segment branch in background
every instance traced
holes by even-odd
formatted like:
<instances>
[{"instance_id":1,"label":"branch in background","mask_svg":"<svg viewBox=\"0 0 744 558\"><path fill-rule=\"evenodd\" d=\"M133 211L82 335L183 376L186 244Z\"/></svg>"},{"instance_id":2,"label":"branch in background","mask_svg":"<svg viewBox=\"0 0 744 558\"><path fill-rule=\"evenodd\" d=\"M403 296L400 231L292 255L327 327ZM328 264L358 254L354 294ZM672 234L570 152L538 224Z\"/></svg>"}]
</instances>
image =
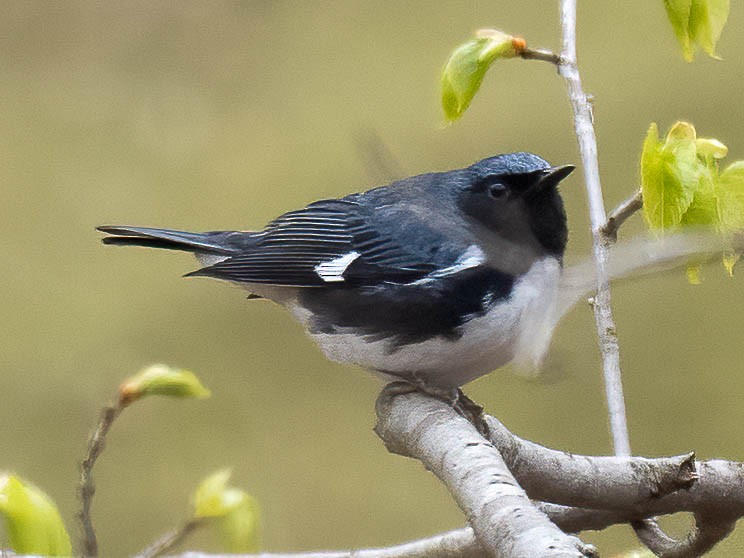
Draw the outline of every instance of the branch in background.
<instances>
[{"instance_id":1,"label":"branch in background","mask_svg":"<svg viewBox=\"0 0 744 558\"><path fill-rule=\"evenodd\" d=\"M378 398L376 407L378 420L375 430L391 452L418 459L444 483L467 518L486 555L506 557L529 556L546 556L576 557L597 556L594 548L563 532L535 507L509 471L497 449L483 438L469 421L454 412L450 405L417 392L400 394L401 383L387 385Z\"/></svg>"},{"instance_id":2,"label":"branch in background","mask_svg":"<svg viewBox=\"0 0 744 558\"><path fill-rule=\"evenodd\" d=\"M98 555L98 544L90 513L92 501L95 491L95 485L93 477L93 467L105 447L106 437L113 423L123 409L122 404L118 403L105 407L102 411L97 426L89 440L86 455L80 465L80 476L79 495L82 507L78 515L82 528L82 535L80 543L83 556L94 557Z\"/></svg>"},{"instance_id":3,"label":"branch in background","mask_svg":"<svg viewBox=\"0 0 744 558\"><path fill-rule=\"evenodd\" d=\"M737 518L722 519L718 518L714 520L706 519L705 515L695 514L695 528L682 540L677 540L666 535L655 520L649 520L634 522L633 526L638 537L656 556L663 558L696 558L708 552L719 542L728 536L735 526Z\"/></svg>"},{"instance_id":4,"label":"branch in background","mask_svg":"<svg viewBox=\"0 0 744 558\"><path fill-rule=\"evenodd\" d=\"M192 519L188 521L159 538L150 545L137 554L135 558L154 558L161 555L177 546L179 544L198 528L208 523L210 518L201 517Z\"/></svg>"},{"instance_id":5,"label":"branch in background","mask_svg":"<svg viewBox=\"0 0 744 558\"><path fill-rule=\"evenodd\" d=\"M463 528L427 538L390 547L354 550L305 552L295 553L264 553L252 555L246 555L242 558L430 558L434 556L438 558L483 558L483 551L470 528ZM179 555L179 558L219 558L220 555L193 552ZM232 558L237 558L236 555L228 555Z\"/></svg>"},{"instance_id":6,"label":"branch in background","mask_svg":"<svg viewBox=\"0 0 744 558\"><path fill-rule=\"evenodd\" d=\"M578 140L588 198L593 237L593 249L597 273L597 289L593 306L602 359L606 394L614 451L616 455L631 455L623 394L617 334L611 307L611 296L608 271L609 246L601 231L607 220L600 180L596 138L593 124L591 104L583 90L577 63L576 46L576 0L561 0L562 51L559 72L566 82L574 116L575 132Z\"/></svg>"}]
</instances>

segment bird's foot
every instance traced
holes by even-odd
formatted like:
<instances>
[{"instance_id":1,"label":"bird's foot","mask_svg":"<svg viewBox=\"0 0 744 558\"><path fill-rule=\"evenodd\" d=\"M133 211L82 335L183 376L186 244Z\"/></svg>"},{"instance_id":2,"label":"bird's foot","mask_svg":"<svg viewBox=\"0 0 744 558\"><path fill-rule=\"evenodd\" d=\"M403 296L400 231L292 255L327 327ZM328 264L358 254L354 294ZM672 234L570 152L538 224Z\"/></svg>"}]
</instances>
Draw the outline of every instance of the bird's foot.
<instances>
[{"instance_id":1,"label":"bird's foot","mask_svg":"<svg viewBox=\"0 0 744 558\"><path fill-rule=\"evenodd\" d=\"M488 425L485 419L484 408L470 399L460 388L456 388L457 399L453 407L460 415L469 420L483 437L488 438L490 433Z\"/></svg>"},{"instance_id":2,"label":"bird's foot","mask_svg":"<svg viewBox=\"0 0 744 558\"><path fill-rule=\"evenodd\" d=\"M416 377L400 382L396 382L391 386L395 394L405 394L417 391L438 399L448 404L460 415L469 421L478 431L482 435L487 438L489 434L489 429L484 417L484 409L463 393L460 388L446 388L430 385Z\"/></svg>"}]
</instances>

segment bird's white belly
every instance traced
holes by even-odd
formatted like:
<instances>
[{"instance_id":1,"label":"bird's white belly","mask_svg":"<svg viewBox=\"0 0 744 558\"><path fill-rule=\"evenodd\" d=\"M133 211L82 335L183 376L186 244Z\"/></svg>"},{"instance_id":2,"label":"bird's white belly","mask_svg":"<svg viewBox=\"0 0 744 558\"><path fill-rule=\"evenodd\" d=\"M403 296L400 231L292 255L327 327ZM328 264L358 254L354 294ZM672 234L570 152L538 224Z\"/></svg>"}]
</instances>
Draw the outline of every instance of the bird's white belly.
<instances>
[{"instance_id":1,"label":"bird's white belly","mask_svg":"<svg viewBox=\"0 0 744 558\"><path fill-rule=\"evenodd\" d=\"M535 369L546 353L557 317L556 306L560 264L555 258L549 257L538 261L515 284L510 298L496 304L485 314L470 320L460 330L462 334L458 339L449 339L441 336L391 349L390 340L367 341L363 336L351 332L311 334L328 358L343 363L353 363L372 370L408 378L415 377L433 385L450 386L461 385L490 372L514 360L523 368ZM289 302L288 306L298 320L307 325L311 318L307 311Z\"/></svg>"}]
</instances>

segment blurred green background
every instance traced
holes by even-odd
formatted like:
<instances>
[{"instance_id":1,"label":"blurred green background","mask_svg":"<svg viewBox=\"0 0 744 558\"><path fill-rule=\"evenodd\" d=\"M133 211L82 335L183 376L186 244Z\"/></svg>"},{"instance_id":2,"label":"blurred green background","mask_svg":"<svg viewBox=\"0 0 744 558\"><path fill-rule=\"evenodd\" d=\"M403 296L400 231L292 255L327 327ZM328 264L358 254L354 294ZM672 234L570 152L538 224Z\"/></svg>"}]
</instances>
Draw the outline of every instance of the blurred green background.
<instances>
[{"instance_id":1,"label":"blurred green background","mask_svg":"<svg viewBox=\"0 0 744 558\"><path fill-rule=\"evenodd\" d=\"M117 423L98 468L94 514L104 556L132 553L186 516L190 491L203 476L224 465L234 468L234 483L252 492L263 504L266 550L293 550L387 545L461 526L465 521L442 487L419 464L387 453L372 431L378 381L361 370L327 362L286 313L269 303L246 301L242 291L211 280L179 278L197 264L182 254L102 247L93 226L110 222L197 230L257 228L276 215L319 198L333 197L374 186L388 177L371 163L366 138L376 134L408 174L459 167L498 152L529 149L558 164L579 161L563 81L543 62L499 61L464 119L445 129L438 104L438 75L449 52L479 27L494 26L526 37L531 45L559 49L557 1L374 1L50 2L6 1L0 7L0 161L3 318L0 327L0 466L33 480L52 494L75 533L77 463L101 405L112 397L121 378L159 360L195 370L214 393L208 401L146 400L127 411ZM710 265L702 287L688 286L681 272L618 284L613 293L621 343L632 445L636 453L653 456L697 450L699 456L744 460L744 364L741 357L744 283ZM731 147L731 158L744 158L743 95L744 9L736 2L719 47L723 62L700 57L692 66L683 62L660 1L580 2L579 55L586 89L593 94L607 207L629 196L638 182L637 158L648 123L657 120L664 131L678 117L692 120L701 135L718 137ZM553 375L531 382L501 370L470 385L468 393L520 435L560 449L596 454L610 452L593 318L582 304L562 322L553 344ZM572 230L569 260L589 252L587 209L579 172L563 185ZM636 544L628 527L584 535L610 555ZM713 556L738 555L744 536L736 533ZM644 227L637 216L621 234L640 234ZM205 536L187 546L215 549Z\"/></svg>"}]
</instances>

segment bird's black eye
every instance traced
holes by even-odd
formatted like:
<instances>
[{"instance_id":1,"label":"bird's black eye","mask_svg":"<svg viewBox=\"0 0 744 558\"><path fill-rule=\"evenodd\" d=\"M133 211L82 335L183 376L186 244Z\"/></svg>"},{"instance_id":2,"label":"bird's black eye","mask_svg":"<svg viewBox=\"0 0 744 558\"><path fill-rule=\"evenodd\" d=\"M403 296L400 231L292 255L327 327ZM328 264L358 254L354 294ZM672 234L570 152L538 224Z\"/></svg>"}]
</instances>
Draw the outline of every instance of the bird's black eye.
<instances>
[{"instance_id":1,"label":"bird's black eye","mask_svg":"<svg viewBox=\"0 0 744 558\"><path fill-rule=\"evenodd\" d=\"M507 186L500 182L495 182L488 185L487 190L488 194L491 198L498 199L503 198L508 192Z\"/></svg>"}]
</instances>

